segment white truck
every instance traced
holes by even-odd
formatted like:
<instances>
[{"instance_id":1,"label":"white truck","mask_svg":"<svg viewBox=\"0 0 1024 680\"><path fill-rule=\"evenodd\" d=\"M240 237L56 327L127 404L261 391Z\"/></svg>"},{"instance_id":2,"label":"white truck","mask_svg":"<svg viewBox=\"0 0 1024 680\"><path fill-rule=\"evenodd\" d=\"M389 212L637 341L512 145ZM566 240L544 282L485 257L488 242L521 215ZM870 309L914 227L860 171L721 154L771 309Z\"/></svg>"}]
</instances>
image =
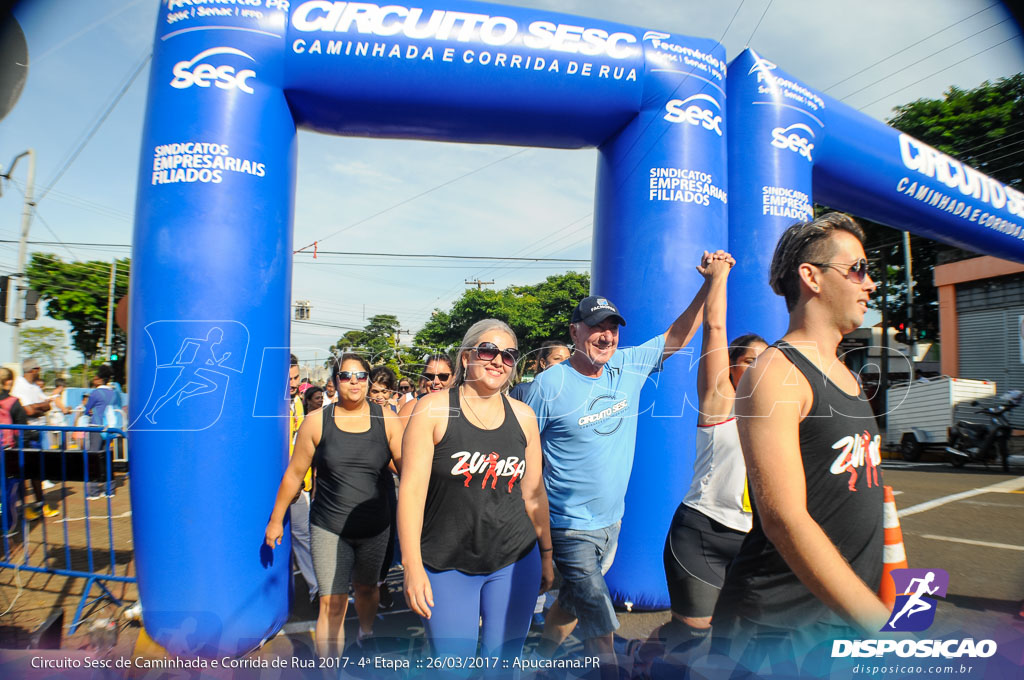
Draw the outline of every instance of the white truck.
<instances>
[{"instance_id":1,"label":"white truck","mask_svg":"<svg viewBox=\"0 0 1024 680\"><path fill-rule=\"evenodd\" d=\"M887 394L887 423L885 443L890 448L898 445L903 459L910 461L918 461L926 447L945 447L948 439L949 428L955 424L954 413L957 404L994 396L996 392L996 383L992 381L965 379L941 376L936 378L896 384L890 387Z\"/></svg>"}]
</instances>

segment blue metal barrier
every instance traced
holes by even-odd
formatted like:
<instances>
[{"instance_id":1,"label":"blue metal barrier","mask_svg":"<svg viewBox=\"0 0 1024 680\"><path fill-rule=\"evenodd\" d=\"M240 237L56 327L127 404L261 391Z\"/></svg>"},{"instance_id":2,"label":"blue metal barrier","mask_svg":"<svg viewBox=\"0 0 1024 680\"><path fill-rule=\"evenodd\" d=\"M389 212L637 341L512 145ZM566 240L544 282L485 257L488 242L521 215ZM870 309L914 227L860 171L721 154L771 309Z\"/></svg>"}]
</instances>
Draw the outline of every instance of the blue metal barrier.
<instances>
[{"instance_id":1,"label":"blue metal barrier","mask_svg":"<svg viewBox=\"0 0 1024 680\"><path fill-rule=\"evenodd\" d=\"M3 448L0 457L0 479L3 485L3 497L0 503L0 527L3 549L0 567L87 579L70 628L72 634L80 623L81 615L87 605L106 599L118 605L123 604L107 587L106 582L136 583L136 577L116 575L112 503L113 477L111 448L115 441L124 446L125 434L122 430L110 428L37 425L0 425L0 439L4 430L15 430L16 441L13 446ZM25 480L56 480L58 472L61 486L61 518L63 529L64 566L51 566L50 545L45 517L47 502L43 498L40 510L42 534L42 564L30 564L29 553L30 521L23 510L27 507L24 485ZM68 481L82 481L87 569L74 569L68 527ZM97 571L94 561L90 503L86 490L88 482L103 484L106 504L108 566L107 570ZM20 500L21 560L17 561L10 535L18 525L14 521L14 499ZM47 433L55 433L59 438L57 448L47 448L41 444L48 440ZM30 432L38 432L39 445L25 447L26 438L32 439ZM101 594L95 598L89 599L94 584L100 588ZM75 446L75 433L83 433L80 448Z\"/></svg>"}]
</instances>

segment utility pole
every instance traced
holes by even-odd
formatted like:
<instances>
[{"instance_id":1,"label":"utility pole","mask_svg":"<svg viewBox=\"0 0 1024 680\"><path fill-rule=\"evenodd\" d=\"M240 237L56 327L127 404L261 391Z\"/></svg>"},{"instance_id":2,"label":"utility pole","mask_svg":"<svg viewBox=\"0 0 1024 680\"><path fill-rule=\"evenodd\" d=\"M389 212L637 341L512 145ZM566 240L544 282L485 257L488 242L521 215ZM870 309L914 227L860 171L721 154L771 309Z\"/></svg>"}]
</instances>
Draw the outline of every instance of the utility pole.
<instances>
[{"instance_id":1,"label":"utility pole","mask_svg":"<svg viewBox=\"0 0 1024 680\"><path fill-rule=\"evenodd\" d=\"M496 282L492 281L482 281L478 279L476 280L466 280L465 283L467 285L476 285L479 291L481 290L483 285L492 285Z\"/></svg>"},{"instance_id":2,"label":"utility pole","mask_svg":"<svg viewBox=\"0 0 1024 680\"><path fill-rule=\"evenodd\" d=\"M393 338L395 344L396 350L400 342L400 335L404 334L408 335L412 335L412 332L410 330L402 329L396 329Z\"/></svg>"},{"instance_id":3,"label":"utility pole","mask_svg":"<svg viewBox=\"0 0 1024 680\"><path fill-rule=\"evenodd\" d=\"M913 297L912 259L910 241L910 234L907 232L903 232L903 245L905 265L906 289L906 329L908 344L910 351L911 368L913 369L913 365L916 354L916 337L913 326ZM911 374L910 379L914 378Z\"/></svg>"},{"instance_id":4,"label":"utility pole","mask_svg":"<svg viewBox=\"0 0 1024 680\"><path fill-rule=\"evenodd\" d=\"M19 316L23 313L25 281L24 272L28 238L34 205L33 196L35 172L35 151L30 148L14 158L7 172L2 177L9 180L13 171L19 160L23 157L28 156L29 162L22 218L22 227L19 248L17 271L11 275L11 283L9 287L9 301L13 294L13 304L8 304L8 309L12 311L12 338L13 362L20 362Z\"/></svg>"},{"instance_id":5,"label":"utility pole","mask_svg":"<svg viewBox=\"0 0 1024 680\"><path fill-rule=\"evenodd\" d=\"M108 309L105 339L105 356L109 358L111 354L111 339L114 309L114 295L117 264L116 259L112 259L108 295Z\"/></svg>"},{"instance_id":6,"label":"utility pole","mask_svg":"<svg viewBox=\"0 0 1024 680\"><path fill-rule=\"evenodd\" d=\"M889 330L888 289L888 248L882 247L881 252L881 289L882 293L881 304L882 326L879 390L882 397L883 411L878 423L883 427L887 427L887 399L889 368Z\"/></svg>"}]
</instances>

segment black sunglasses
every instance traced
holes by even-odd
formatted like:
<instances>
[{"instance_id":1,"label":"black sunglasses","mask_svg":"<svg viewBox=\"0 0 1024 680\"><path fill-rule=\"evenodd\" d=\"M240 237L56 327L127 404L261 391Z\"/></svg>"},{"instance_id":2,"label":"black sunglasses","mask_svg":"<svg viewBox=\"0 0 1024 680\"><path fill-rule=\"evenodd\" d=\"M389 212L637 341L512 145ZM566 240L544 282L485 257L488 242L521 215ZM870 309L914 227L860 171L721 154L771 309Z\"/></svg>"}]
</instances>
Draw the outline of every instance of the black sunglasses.
<instances>
[{"instance_id":1,"label":"black sunglasses","mask_svg":"<svg viewBox=\"0 0 1024 680\"><path fill-rule=\"evenodd\" d=\"M353 372L349 371L341 371L337 374L339 381L344 382L350 381L353 376L360 382L363 382L367 380L369 374L364 371Z\"/></svg>"},{"instance_id":2,"label":"black sunglasses","mask_svg":"<svg viewBox=\"0 0 1024 680\"><path fill-rule=\"evenodd\" d=\"M502 357L502 361L506 366L513 367L515 366L520 356L519 350L512 348L501 350L494 344L489 342L483 342L474 348L477 355L482 361L488 362L494 360L500 353Z\"/></svg>"},{"instance_id":3,"label":"black sunglasses","mask_svg":"<svg viewBox=\"0 0 1024 680\"><path fill-rule=\"evenodd\" d=\"M425 379L429 382L432 382L436 380L440 380L442 382L447 382L451 376L451 372L439 373L432 373L426 372L421 375Z\"/></svg>"},{"instance_id":4,"label":"black sunglasses","mask_svg":"<svg viewBox=\"0 0 1024 680\"><path fill-rule=\"evenodd\" d=\"M868 275L868 268L869 264L866 258L861 258L852 264L829 262L824 263L810 262L807 263L819 267L826 267L833 268L841 272L843 267L847 268L845 276L855 283L862 283Z\"/></svg>"}]
</instances>

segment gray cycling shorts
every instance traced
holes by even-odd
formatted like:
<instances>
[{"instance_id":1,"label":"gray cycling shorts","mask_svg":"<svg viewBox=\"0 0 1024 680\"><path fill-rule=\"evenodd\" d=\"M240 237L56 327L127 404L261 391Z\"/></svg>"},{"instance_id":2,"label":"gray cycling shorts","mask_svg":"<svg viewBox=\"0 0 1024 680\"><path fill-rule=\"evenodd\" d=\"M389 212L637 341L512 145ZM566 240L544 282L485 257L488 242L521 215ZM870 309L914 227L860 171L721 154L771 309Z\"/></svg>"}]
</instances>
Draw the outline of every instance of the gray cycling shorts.
<instances>
[{"instance_id":1,"label":"gray cycling shorts","mask_svg":"<svg viewBox=\"0 0 1024 680\"><path fill-rule=\"evenodd\" d=\"M363 585L373 585L377 583L389 541L389 528L377 535L361 539L348 539L316 525L310 525L310 540L313 565L320 593L324 595L347 594L351 583Z\"/></svg>"}]
</instances>

